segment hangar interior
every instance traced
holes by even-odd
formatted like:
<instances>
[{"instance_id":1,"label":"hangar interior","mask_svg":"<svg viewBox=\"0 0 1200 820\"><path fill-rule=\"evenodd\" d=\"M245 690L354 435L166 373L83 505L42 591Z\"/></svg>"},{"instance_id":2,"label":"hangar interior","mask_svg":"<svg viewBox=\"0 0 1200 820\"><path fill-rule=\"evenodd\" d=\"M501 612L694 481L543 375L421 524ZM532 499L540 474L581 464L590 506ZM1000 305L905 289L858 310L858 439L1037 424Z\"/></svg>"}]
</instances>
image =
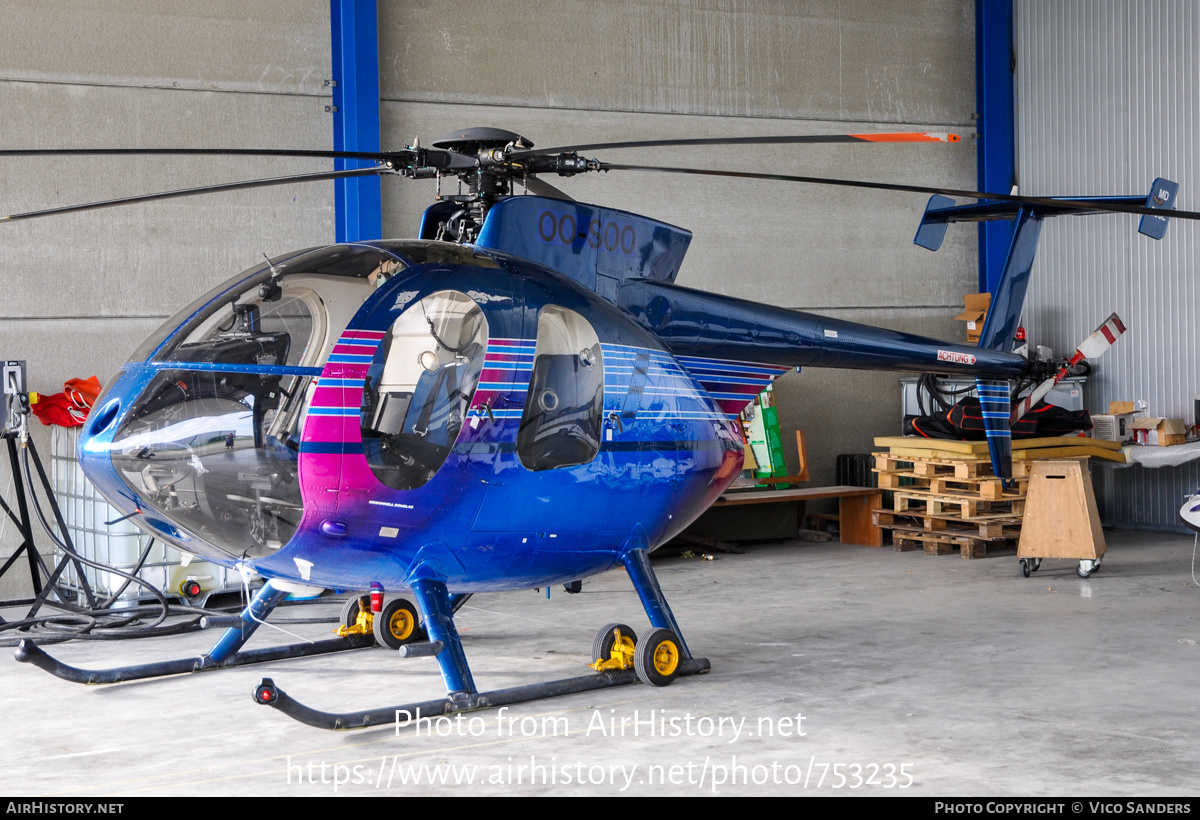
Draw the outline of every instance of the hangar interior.
<instances>
[{"instance_id":1,"label":"hangar interior","mask_svg":"<svg viewBox=\"0 0 1200 820\"><path fill-rule=\"evenodd\" d=\"M769 174L831 177L1040 196L1143 195L1157 176L1180 182L1180 209L1196 201L1200 13L1186 0L1065 4L1044 0L867 0L497 3L359 2L0 1L0 148L212 147L326 149L390 150L476 125L512 130L543 146L650 139L908 131L961 133L960 144L737 146L612 150L604 159ZM914 794L1193 794L1197 753L1189 718L1197 651L1192 542L1177 513L1200 479L1193 461L1177 468L1093 468L1096 500L1112 557L1094 580L1069 572L1021 580L1011 554L974 562L826 543L770 543L706 564L668 557L659 574L691 644L714 661L711 674L654 691L641 708L711 715L813 714L811 735L754 738L749 759L915 764ZM107 688L78 687L9 661L0 664L7 725L3 790L31 794L330 794L329 783L292 781L292 759L377 767L401 757L492 765L516 754L650 765L659 753L684 763L745 748L708 735L662 741L531 737L480 742L420 741L375 730L330 753L310 730L249 703L253 680L277 672L332 709L407 700L407 688L440 696L436 664L357 654ZM177 199L0 225L2 359L27 361L29 388L53 394L70 377L110 379L139 344L185 304L263 258L346 239L414 237L437 188L432 179L383 178L374 236L369 215L346 216L372 193L327 181ZM927 199L911 193L785 184L777 181L609 172L553 181L574 199L646 215L694 233L678 285L961 343L963 296L993 287L1009 240L1003 225L953 225L936 255L911 243ZM1161 243L1138 236L1133 215L1051 219L1044 230L1022 318L1032 340L1065 355L1114 310L1130 329L1088 376L1082 403L1099 414L1113 401L1145 400L1150 415L1193 420L1197 350L1194 223L1175 219ZM511 685L575 674L593 629L606 621L644 622L623 572L585 581L585 595L507 593L475 599L459 626L482 676ZM1 210L11 213L224 182L329 170L320 158L0 157ZM875 437L900 435L901 386L895 373L807 368L774 382L783 441L804 430L812 486L833 485L836 455L873 452ZM138 663L204 651L211 632L155 640L71 643L62 652L83 667ZM206 727L199 776L171 775L196 743L168 742L166 760L145 753L144 718ZM646 686L519 707L524 717L560 708L573 728L589 726L592 708L630 715ZM504 785L428 787L428 794L600 794L601 784ZM719 793L836 793L789 782L714 788ZM26 572L0 577L0 601L32 596ZM377 111L361 110L374 76L364 33L377 33ZM628 793L696 793L693 783L634 784ZM0 529L0 561L14 554L21 534ZM49 430L34 423L31 436L45 459L52 450ZM328 632L305 624L289 628L314 641Z\"/></svg>"}]
</instances>

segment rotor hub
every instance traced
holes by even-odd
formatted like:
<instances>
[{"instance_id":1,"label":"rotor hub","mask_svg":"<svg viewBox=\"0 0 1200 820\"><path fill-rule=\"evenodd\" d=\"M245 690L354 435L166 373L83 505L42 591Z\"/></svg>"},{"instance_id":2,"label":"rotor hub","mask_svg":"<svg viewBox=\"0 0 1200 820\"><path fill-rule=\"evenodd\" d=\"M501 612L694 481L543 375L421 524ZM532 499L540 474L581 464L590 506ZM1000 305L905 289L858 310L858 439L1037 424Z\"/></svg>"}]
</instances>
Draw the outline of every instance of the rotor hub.
<instances>
[{"instance_id":1,"label":"rotor hub","mask_svg":"<svg viewBox=\"0 0 1200 820\"><path fill-rule=\"evenodd\" d=\"M455 131L433 142L434 147L469 155L475 155L488 149L503 148L510 144L518 144L524 148L534 148L534 143L516 133L503 129L488 127L477 127Z\"/></svg>"}]
</instances>

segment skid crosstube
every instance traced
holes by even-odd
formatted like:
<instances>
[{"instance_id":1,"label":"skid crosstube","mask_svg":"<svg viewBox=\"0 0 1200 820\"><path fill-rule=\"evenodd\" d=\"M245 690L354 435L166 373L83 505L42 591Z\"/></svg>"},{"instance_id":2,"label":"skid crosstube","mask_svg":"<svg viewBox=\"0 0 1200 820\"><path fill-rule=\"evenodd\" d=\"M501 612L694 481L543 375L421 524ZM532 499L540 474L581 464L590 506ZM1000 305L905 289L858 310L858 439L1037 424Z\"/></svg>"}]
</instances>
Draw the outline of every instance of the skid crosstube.
<instances>
[{"instance_id":1,"label":"skid crosstube","mask_svg":"<svg viewBox=\"0 0 1200 820\"><path fill-rule=\"evenodd\" d=\"M219 663L207 655L100 670L81 669L62 663L48 654L29 639L21 641L15 652L16 661L32 664L64 680L84 684L109 684L171 675L206 671L370 647L374 645L373 636L348 636L350 637L237 652Z\"/></svg>"},{"instance_id":2,"label":"skid crosstube","mask_svg":"<svg viewBox=\"0 0 1200 820\"><path fill-rule=\"evenodd\" d=\"M255 690L253 697L258 704L271 706L298 721L313 727L334 730L356 729L396 724L398 713L408 715L411 720L490 708L635 683L639 679L633 670L605 672L481 693L464 694L422 702L351 713L327 713L301 704L279 689L270 678L264 678ZM701 674L710 670L707 658L682 660L677 676Z\"/></svg>"},{"instance_id":3,"label":"skid crosstube","mask_svg":"<svg viewBox=\"0 0 1200 820\"><path fill-rule=\"evenodd\" d=\"M414 579L411 588L431 645L438 644L436 650L422 650L420 654L436 656L448 693L445 698L353 713L326 713L301 704L279 689L270 678L264 678L254 692L254 702L272 707L298 721L314 727L333 730L364 728L396 723L398 713L413 719L440 716L631 684L640 680L636 669L610 670L588 675L482 693L477 692L453 619L454 600L443 583L435 579ZM708 659L693 659L684 642L677 624L651 566L644 532L638 531L630 540L630 546L620 558L655 629L666 630L678 645L681 656L673 676L687 676L710 671Z\"/></svg>"}]
</instances>

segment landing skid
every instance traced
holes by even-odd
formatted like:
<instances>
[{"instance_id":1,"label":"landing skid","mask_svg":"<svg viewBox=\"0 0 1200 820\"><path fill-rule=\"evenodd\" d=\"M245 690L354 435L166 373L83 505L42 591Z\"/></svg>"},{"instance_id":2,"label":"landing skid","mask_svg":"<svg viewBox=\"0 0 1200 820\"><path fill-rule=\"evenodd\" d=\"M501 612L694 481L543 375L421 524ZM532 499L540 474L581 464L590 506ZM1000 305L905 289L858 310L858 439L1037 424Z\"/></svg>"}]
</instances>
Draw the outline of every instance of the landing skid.
<instances>
[{"instance_id":1,"label":"landing skid","mask_svg":"<svg viewBox=\"0 0 1200 820\"><path fill-rule=\"evenodd\" d=\"M209 655L99 670L80 669L63 663L48 654L31 640L22 640L16 649L15 656L17 661L32 664L64 680L84 684L107 684L234 667L364 648L375 645L372 636L352 636L302 644L296 644L238 652L218 663Z\"/></svg>"},{"instance_id":2,"label":"landing skid","mask_svg":"<svg viewBox=\"0 0 1200 820\"><path fill-rule=\"evenodd\" d=\"M244 651L239 651L268 615L289 594L267 582L241 614L221 621L233 623L208 653L195 657L99 670L82 669L64 664L51 656L29 639L21 641L15 652L16 661L32 664L64 680L84 684L106 684L226 668L370 647L375 643L373 635L354 635L321 641Z\"/></svg>"},{"instance_id":3,"label":"landing skid","mask_svg":"<svg viewBox=\"0 0 1200 820\"><path fill-rule=\"evenodd\" d=\"M463 694L422 702L351 713L330 713L311 708L290 697L269 678L264 678L254 692L254 698L257 703L270 706L298 721L313 727L331 730L346 730L393 724L398 725L422 718L441 716L632 684L638 681L636 671L631 670L611 671L481 693ZM708 659L690 659L681 662L676 677L705 673L711 668Z\"/></svg>"},{"instance_id":4,"label":"landing skid","mask_svg":"<svg viewBox=\"0 0 1200 820\"><path fill-rule=\"evenodd\" d=\"M272 707L309 726L333 730L362 728L394 723L403 715L410 719L433 717L642 682L655 686L668 686L675 678L710 671L709 660L692 658L650 564L644 533L620 557L653 628L639 644L628 625L610 624L600 631L593 646L594 674L482 693L477 691L453 618L455 599L442 581L428 578L413 579L411 588L428 641L414 640L407 628L413 618L399 617L405 633L399 653L404 657L435 655L448 693L446 698L379 709L339 714L322 712L295 701L265 677L254 691L254 701Z\"/></svg>"}]
</instances>

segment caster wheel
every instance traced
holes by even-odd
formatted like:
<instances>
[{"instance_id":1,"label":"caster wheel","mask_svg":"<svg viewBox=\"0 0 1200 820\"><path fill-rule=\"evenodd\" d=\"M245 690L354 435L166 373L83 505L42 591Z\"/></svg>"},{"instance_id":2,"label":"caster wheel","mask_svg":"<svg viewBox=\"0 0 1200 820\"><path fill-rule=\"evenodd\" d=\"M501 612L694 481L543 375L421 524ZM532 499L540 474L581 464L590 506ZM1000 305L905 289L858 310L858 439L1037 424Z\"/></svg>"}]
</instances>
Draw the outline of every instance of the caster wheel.
<instances>
[{"instance_id":1,"label":"caster wheel","mask_svg":"<svg viewBox=\"0 0 1200 820\"><path fill-rule=\"evenodd\" d=\"M1040 568L1043 559L1037 558L1039 559L1031 559L1031 568L1033 572L1037 572Z\"/></svg>"},{"instance_id":2,"label":"caster wheel","mask_svg":"<svg viewBox=\"0 0 1200 820\"><path fill-rule=\"evenodd\" d=\"M373 630L376 642L390 649L398 649L402 646L420 639L423 634L419 627L419 617L413 604L403 598L395 598L386 602L381 612L373 617Z\"/></svg>"},{"instance_id":3,"label":"caster wheel","mask_svg":"<svg viewBox=\"0 0 1200 820\"><path fill-rule=\"evenodd\" d=\"M350 598L345 603L341 612L340 619L340 624L347 628L356 626L360 614L364 612L370 613L370 598L367 594Z\"/></svg>"},{"instance_id":4,"label":"caster wheel","mask_svg":"<svg viewBox=\"0 0 1200 820\"><path fill-rule=\"evenodd\" d=\"M1088 578L1094 570L1094 565L1092 561L1086 559L1081 561L1077 567L1077 575L1081 578Z\"/></svg>"},{"instance_id":5,"label":"caster wheel","mask_svg":"<svg viewBox=\"0 0 1200 820\"><path fill-rule=\"evenodd\" d=\"M1019 563L1022 576L1028 578L1031 573L1031 569L1030 562L1026 560L1022 559Z\"/></svg>"},{"instance_id":6,"label":"caster wheel","mask_svg":"<svg viewBox=\"0 0 1200 820\"><path fill-rule=\"evenodd\" d=\"M626 649L633 649L637 643L637 637L632 628L624 624L614 623L605 626L597 634L594 640L592 650L592 662L609 661L616 639L616 631L620 632L621 640Z\"/></svg>"},{"instance_id":7,"label":"caster wheel","mask_svg":"<svg viewBox=\"0 0 1200 820\"><path fill-rule=\"evenodd\" d=\"M659 628L654 630L636 646L634 667L639 680L648 685L662 687L670 685L677 675L682 657L682 652L677 636L669 629Z\"/></svg>"}]
</instances>

